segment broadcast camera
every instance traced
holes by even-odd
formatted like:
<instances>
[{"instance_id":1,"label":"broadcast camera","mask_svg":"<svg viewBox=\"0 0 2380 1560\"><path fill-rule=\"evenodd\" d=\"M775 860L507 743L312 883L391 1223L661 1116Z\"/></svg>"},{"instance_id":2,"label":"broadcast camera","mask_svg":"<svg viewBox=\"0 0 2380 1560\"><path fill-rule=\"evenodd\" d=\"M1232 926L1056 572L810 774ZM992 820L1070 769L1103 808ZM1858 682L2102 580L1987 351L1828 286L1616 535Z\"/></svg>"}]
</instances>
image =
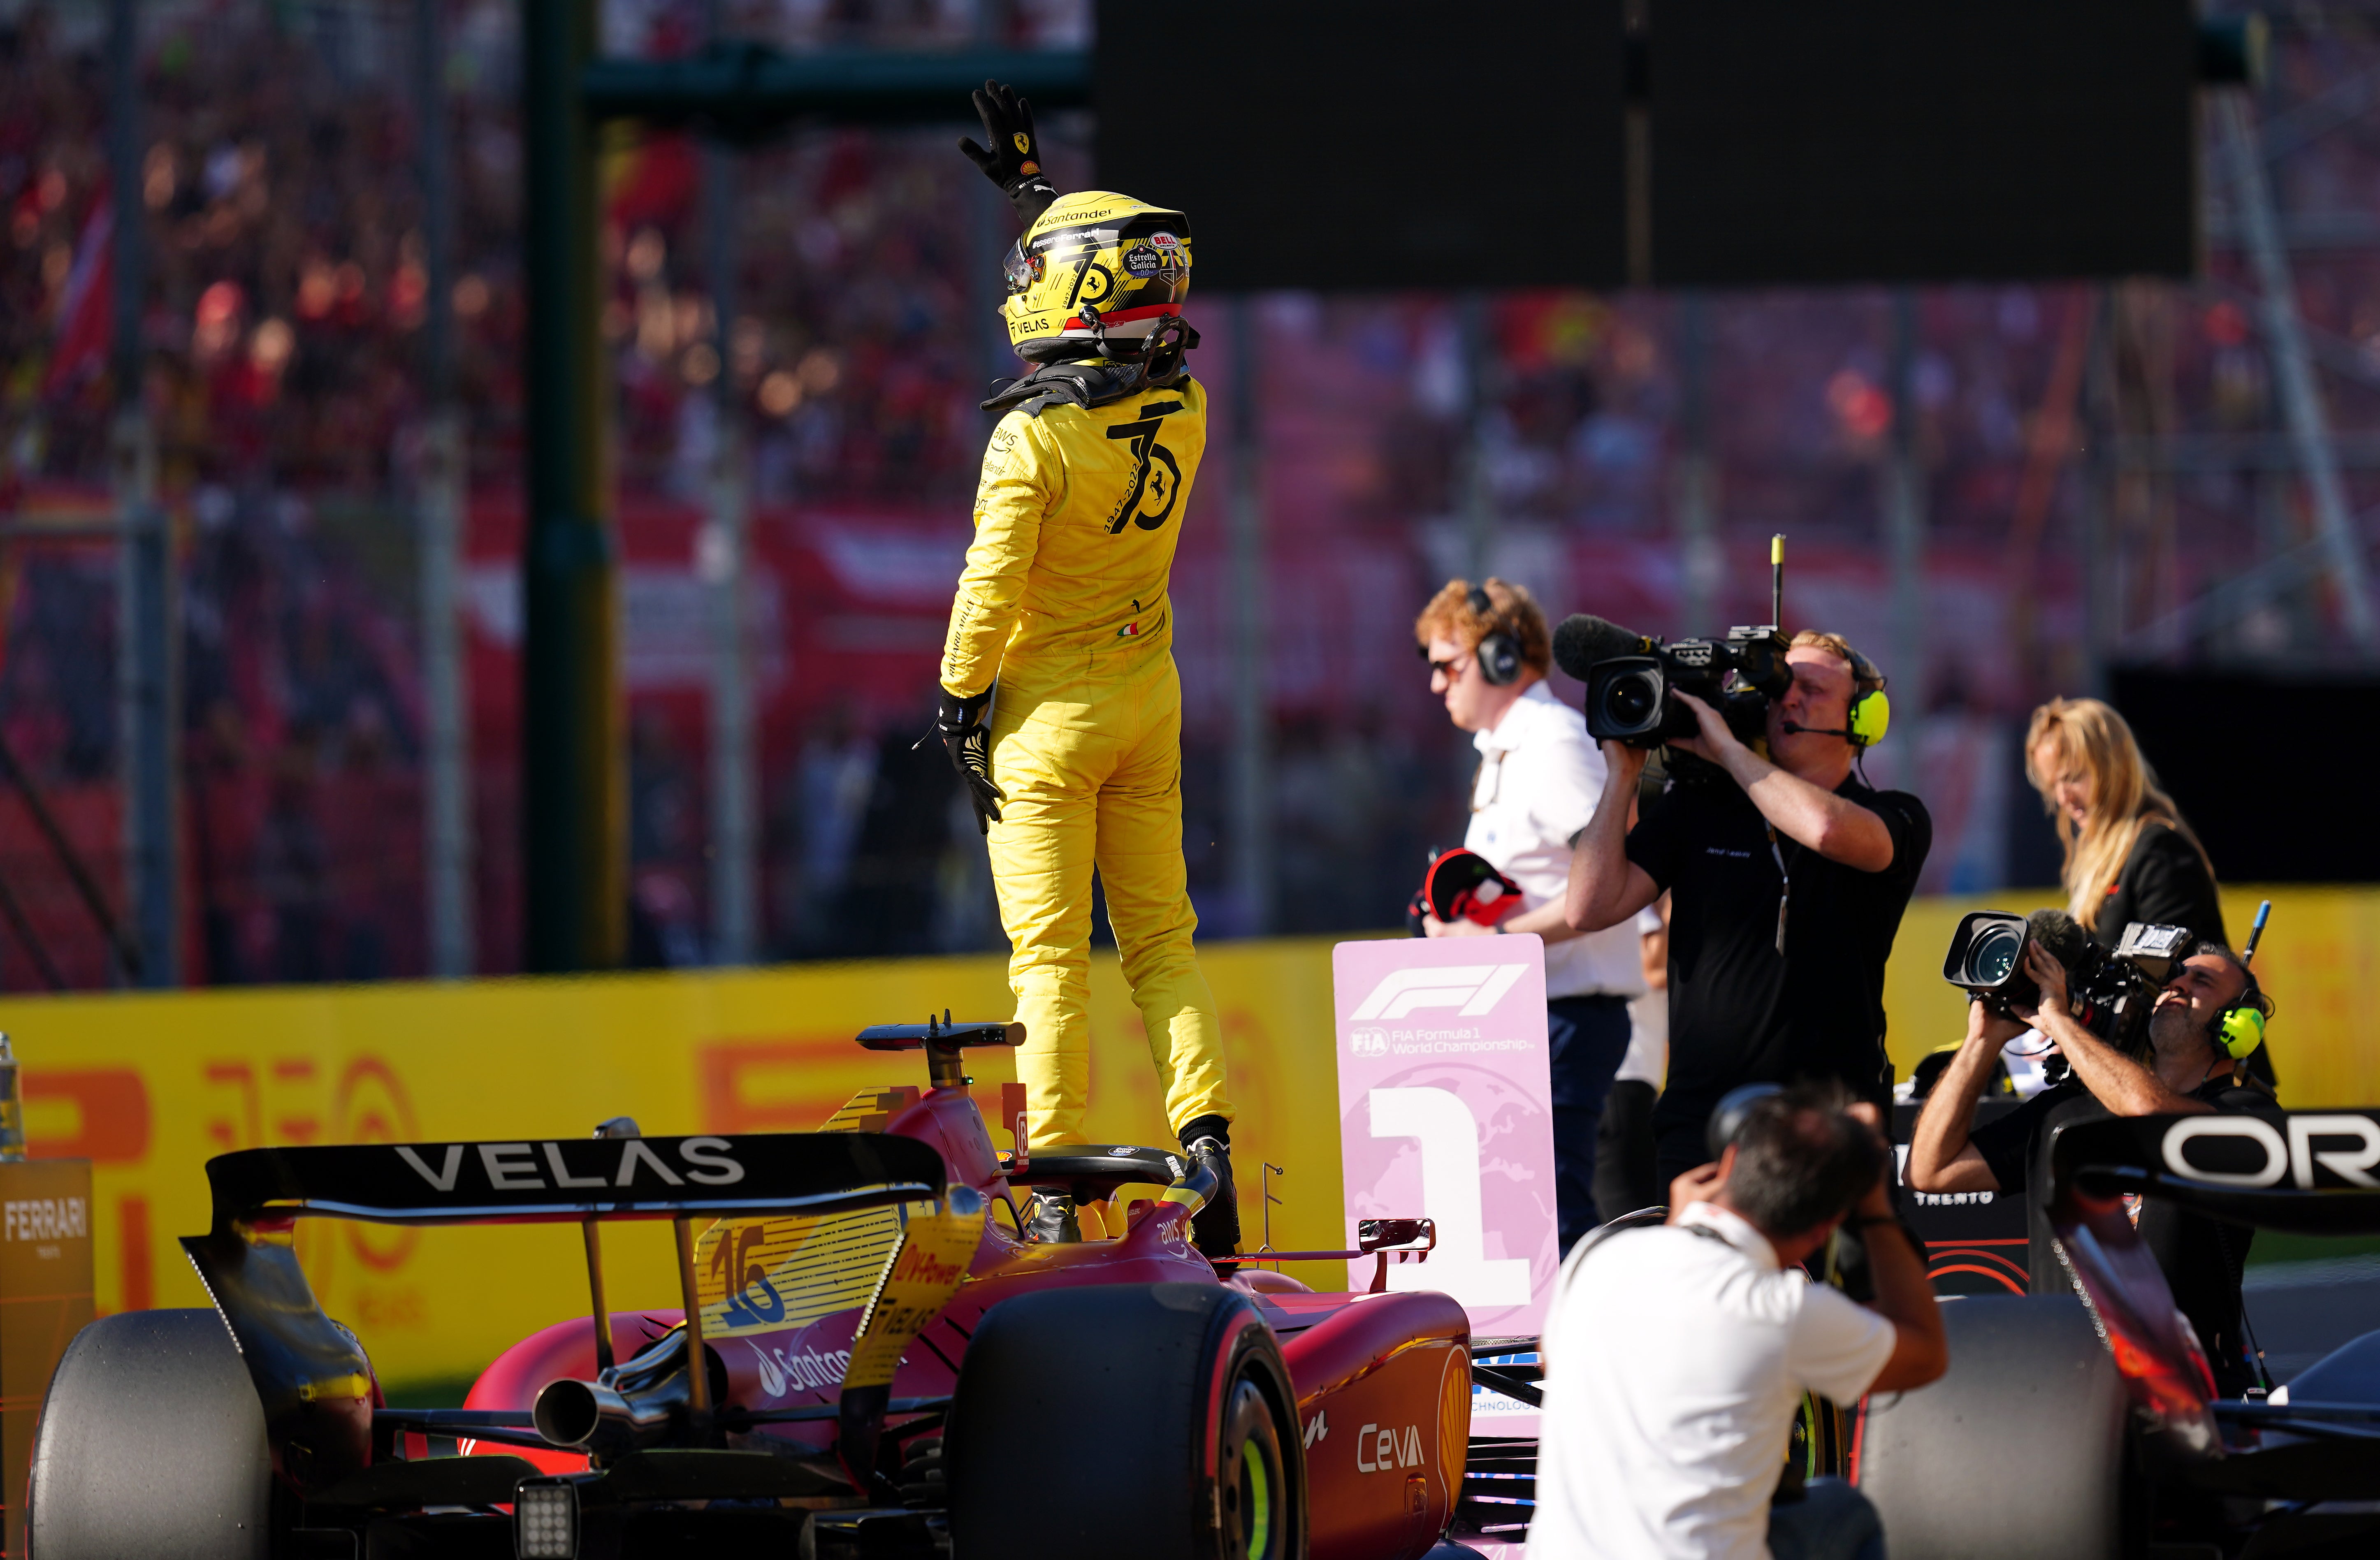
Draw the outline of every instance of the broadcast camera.
<instances>
[{"instance_id":1,"label":"broadcast camera","mask_svg":"<svg viewBox=\"0 0 2380 1560\"><path fill-rule=\"evenodd\" d=\"M2045 909L2026 917L1994 912L1973 912L1961 918L1945 956L1944 978L1986 1004L1997 1016L2014 1018L2014 1006L2034 1006L2040 998L2039 986L2024 970L2026 949L2037 942L2068 973L2070 1010L2086 1030L2121 1050L2133 1051L2144 1044L2149 1015L2175 965L2186 955L2194 938L2185 926L2130 923L2114 951L2106 950L2066 913Z\"/></svg>"},{"instance_id":2,"label":"broadcast camera","mask_svg":"<svg viewBox=\"0 0 2380 1560\"><path fill-rule=\"evenodd\" d=\"M1649 747L1697 734L1698 720L1675 695L1685 692L1721 711L1736 736L1748 743L1764 735L1767 706L1789 688L1793 675L1786 660L1787 641L1775 627L1731 627L1724 639L1688 639L1668 644L1653 642L1648 654L1610 658L1591 666L1585 713L1591 737Z\"/></svg>"},{"instance_id":3,"label":"broadcast camera","mask_svg":"<svg viewBox=\"0 0 2380 1560\"><path fill-rule=\"evenodd\" d=\"M1587 684L1585 716L1590 737L1649 748L1697 734L1697 718L1675 695L1688 693L1720 711L1738 738L1749 744L1764 736L1767 708L1791 687L1793 673L1786 659L1790 644L1775 623L1781 618L1782 537L1772 541L1772 623L1732 627L1723 638L1663 642L1586 614L1572 615L1554 633L1553 657L1564 671Z\"/></svg>"}]
</instances>

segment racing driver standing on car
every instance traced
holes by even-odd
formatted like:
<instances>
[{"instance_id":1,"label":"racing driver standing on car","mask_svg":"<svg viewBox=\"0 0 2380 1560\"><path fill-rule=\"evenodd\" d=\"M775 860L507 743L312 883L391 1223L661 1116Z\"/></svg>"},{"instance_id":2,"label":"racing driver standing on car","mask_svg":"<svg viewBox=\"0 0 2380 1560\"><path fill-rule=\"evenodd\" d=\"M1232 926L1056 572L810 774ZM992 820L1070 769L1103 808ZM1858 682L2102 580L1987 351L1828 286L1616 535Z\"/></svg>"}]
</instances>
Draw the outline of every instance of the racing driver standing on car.
<instances>
[{"instance_id":1,"label":"racing driver standing on car","mask_svg":"<svg viewBox=\"0 0 2380 1560\"><path fill-rule=\"evenodd\" d=\"M992 82L974 97L990 145L960 147L1010 198L1027 227L1004 261L1007 332L1030 372L996 387L984 408L1004 413L990 437L975 504L975 536L956 590L941 668L937 732L959 771L986 837L1002 924L1012 941L1010 983L1026 1032L1016 1065L1026 1092L1029 1149L1080 1143L1088 1087L1087 979L1094 867L1102 885L1124 975L1143 1019L1171 1126L1189 1155L1211 1164L1221 1184L1194 1227L1197 1247L1210 1257L1229 1257L1238 1242L1220 1025L1211 993L1196 961L1182 837L1179 680L1172 656L1169 571L1206 437L1206 396L1182 362L1197 339L1177 311L1189 288L1190 229L1184 214L1104 191L1059 196L1042 170L1029 104ZM1041 1239L1080 1239L1076 1210L1061 1189L1041 1188L1028 1226Z\"/></svg>"}]
</instances>

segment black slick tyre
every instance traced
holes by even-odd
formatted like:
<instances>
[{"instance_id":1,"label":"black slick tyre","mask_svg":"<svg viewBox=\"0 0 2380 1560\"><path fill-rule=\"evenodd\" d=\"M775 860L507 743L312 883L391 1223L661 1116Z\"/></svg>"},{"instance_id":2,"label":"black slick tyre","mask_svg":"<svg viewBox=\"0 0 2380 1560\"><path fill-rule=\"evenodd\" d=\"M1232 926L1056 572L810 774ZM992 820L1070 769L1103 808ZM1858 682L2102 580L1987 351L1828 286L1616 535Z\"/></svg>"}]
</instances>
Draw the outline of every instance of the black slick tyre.
<instances>
[{"instance_id":1,"label":"black slick tyre","mask_svg":"<svg viewBox=\"0 0 2380 1560\"><path fill-rule=\"evenodd\" d=\"M1015 1296L987 1312L966 1347L943 1442L954 1560L1107 1560L1124 1553L1144 1560L1305 1560L1306 1533L1305 1477L1293 1388L1275 1337L1248 1297L1212 1284L1075 1287Z\"/></svg>"},{"instance_id":2,"label":"black slick tyre","mask_svg":"<svg viewBox=\"0 0 2380 1560\"><path fill-rule=\"evenodd\" d=\"M212 1309L122 1312L90 1324L70 1342L52 1379L32 1453L28 1509L28 1551L51 1560L265 1560L271 1553L271 1466L262 1412L254 1388L224 1322Z\"/></svg>"},{"instance_id":3,"label":"black slick tyre","mask_svg":"<svg viewBox=\"0 0 2380 1560\"><path fill-rule=\"evenodd\" d=\"M1878 1509L1892 1560L1961 1560L2020 1555L2028 1560L2110 1560L2125 1552L2130 1468L2126 1445L2127 1396L2114 1364L2082 1301L2072 1297L1973 1296L1942 1305L1951 1365L1943 1379L1916 1392L1874 1395L1855 1433L1855 1481Z\"/></svg>"}]
</instances>

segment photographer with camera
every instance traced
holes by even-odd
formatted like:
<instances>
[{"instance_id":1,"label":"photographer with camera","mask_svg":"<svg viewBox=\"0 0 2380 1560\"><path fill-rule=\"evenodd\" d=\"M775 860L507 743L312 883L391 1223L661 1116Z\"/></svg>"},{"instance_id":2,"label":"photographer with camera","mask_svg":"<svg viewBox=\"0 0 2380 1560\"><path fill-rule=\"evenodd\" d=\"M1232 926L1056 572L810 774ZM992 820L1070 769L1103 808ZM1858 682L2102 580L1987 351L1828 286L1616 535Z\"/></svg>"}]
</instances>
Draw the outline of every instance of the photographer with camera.
<instances>
[{"instance_id":1,"label":"photographer with camera","mask_svg":"<svg viewBox=\"0 0 2380 1560\"><path fill-rule=\"evenodd\" d=\"M1772 629L1744 639L1737 663L1774 689L1750 707L1730 691L1727 714L1681 686L1665 694L1695 722L1691 736L1668 731L1669 708L1643 738L1604 740L1605 797L1572 853L1564 912L1570 925L1590 932L1619 925L1670 891L1670 1076L1654 1115L1660 1184L1707 1160L1704 1123L1719 1097L1742 1082L1833 1079L1879 1107L1890 1097L1882 997L1885 964L1931 842L1931 818L1916 796L1871 789L1854 771L1854 758L1884 734L1885 677L1839 635L1803 631L1785 647ZM1611 625L1574 617L1557 639L1558 659L1578 674L1611 659ZM1655 739L1704 763L1679 760L1669 790L1645 805L1632 830L1626 810ZM1737 712L1765 741L1765 757L1729 721Z\"/></svg>"},{"instance_id":2,"label":"photographer with camera","mask_svg":"<svg viewBox=\"0 0 2380 1560\"><path fill-rule=\"evenodd\" d=\"M2053 821L2064 854L2060 883L2069 897L2068 913L2101 947L2112 950L2129 924L2181 925L2199 937L2228 943L2214 869L2207 853L2141 750L2127 721L2114 707L2097 699L2058 697L2034 709L2025 738L2025 770ZM2244 1061L2246 1070L2270 1085L2276 1079L2268 1051L2260 1048Z\"/></svg>"},{"instance_id":3,"label":"photographer with camera","mask_svg":"<svg viewBox=\"0 0 2380 1560\"><path fill-rule=\"evenodd\" d=\"M1554 698L1544 679L1552 667L1548 624L1526 589L1492 577L1481 585L1452 579L1427 604L1414 623L1416 644L1454 727L1471 733L1479 755L1464 844L1519 890L1518 909L1491 922L1424 913L1420 928L1430 937L1534 933L1543 940L1552 1086L1558 1225L1563 1252L1599 1220L1593 1194L1598 1125L1614 1077L1632 1043L1629 1000L1644 992L1639 937L1633 927L1584 937L1565 922L1561 904L1572 841L1597 810L1604 767L1579 713ZM1616 804L1624 818L1630 799Z\"/></svg>"},{"instance_id":4,"label":"photographer with camera","mask_svg":"<svg viewBox=\"0 0 2380 1560\"><path fill-rule=\"evenodd\" d=\"M1677 1180L1666 1226L1601 1233L1564 1263L1544 1330L1546 1371L1536 1496L1528 1545L1532 1560L1686 1556L1742 1560L1880 1560L1884 1546L1874 1506L1841 1479L1782 1480L1794 1413L1807 1392L1847 1405L1870 1393L1921 1388L1945 1373L1949 1348L1923 1254L1893 1212L1879 1113L1830 1083L1781 1090L1751 1103L1718 1160ZM1798 1270L1844 1224L1865 1235L1876 1299L1864 1306Z\"/></svg>"},{"instance_id":5,"label":"photographer with camera","mask_svg":"<svg viewBox=\"0 0 2380 1560\"><path fill-rule=\"evenodd\" d=\"M2022 979L2010 979L1998 995L1973 990L1967 1038L1927 1095L1912 1139L1903 1179L1918 1192L2021 1192L2049 1171L2040 1158L2059 1126L2116 1117L2234 1111L2272 1107L2273 1094L2236 1064L2260 1043L2272 1008L2241 957L2213 939L2191 939L2181 928L2133 928L2169 934L2182 958L2149 961L2167 978L2158 991L2147 973L2131 977L2155 996L2144 1023L2125 1022L2118 1008L2138 1011L2137 998L2113 1004L2103 995L2077 998L2076 969L2102 993L2115 988L2107 976L2125 977L2134 938L2104 957L2070 918L2045 912L2034 916L2020 962ZM2223 1396L2237 1396L2255 1383L2241 1340L2240 1277L2253 1232L2182 1211L2168 1200L2151 1198L2142 1203L2137 1229L2198 1336ZM1978 1129L1973 1124L1984 1082L2003 1046L2029 1024L2040 1030L2071 1066L2071 1075L2009 1114ZM2031 1199L2034 1292L2061 1293L2069 1284L2050 1248L2046 1208Z\"/></svg>"}]
</instances>

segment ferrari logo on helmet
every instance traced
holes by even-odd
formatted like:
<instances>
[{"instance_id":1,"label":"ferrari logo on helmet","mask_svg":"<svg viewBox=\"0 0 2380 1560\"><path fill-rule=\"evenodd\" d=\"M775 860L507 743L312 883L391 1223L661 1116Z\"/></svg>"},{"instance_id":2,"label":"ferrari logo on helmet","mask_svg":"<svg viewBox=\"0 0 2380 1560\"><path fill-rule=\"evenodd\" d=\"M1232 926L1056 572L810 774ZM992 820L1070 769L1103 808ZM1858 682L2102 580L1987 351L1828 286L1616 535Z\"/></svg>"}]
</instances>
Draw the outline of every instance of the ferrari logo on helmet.
<instances>
[{"instance_id":1,"label":"ferrari logo on helmet","mask_svg":"<svg viewBox=\"0 0 2380 1560\"><path fill-rule=\"evenodd\" d=\"M1021 131L1014 133L1013 139L1017 151L1022 154L1029 155L1031 151L1030 138L1025 133Z\"/></svg>"}]
</instances>

